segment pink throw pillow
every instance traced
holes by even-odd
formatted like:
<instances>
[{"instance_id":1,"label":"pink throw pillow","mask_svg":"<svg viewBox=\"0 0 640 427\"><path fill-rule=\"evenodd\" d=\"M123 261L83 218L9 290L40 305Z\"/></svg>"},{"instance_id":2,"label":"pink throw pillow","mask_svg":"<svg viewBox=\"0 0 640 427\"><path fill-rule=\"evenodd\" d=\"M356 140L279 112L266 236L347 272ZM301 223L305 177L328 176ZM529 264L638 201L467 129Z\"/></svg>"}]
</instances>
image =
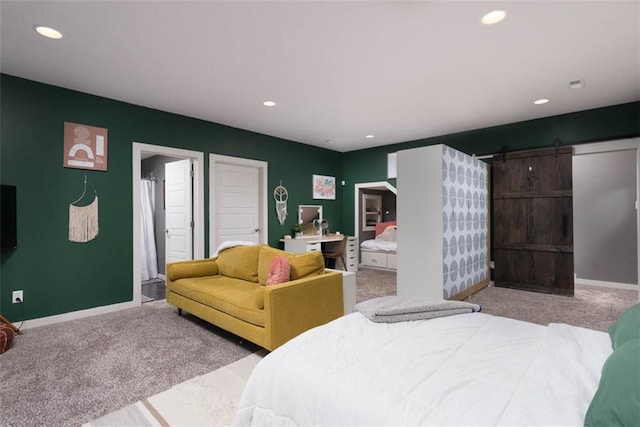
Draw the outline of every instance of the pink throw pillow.
<instances>
[{"instance_id":1,"label":"pink throw pillow","mask_svg":"<svg viewBox=\"0 0 640 427\"><path fill-rule=\"evenodd\" d=\"M278 256L272 259L270 266L269 273L266 285L273 285L286 282L290 280L290 266L289 262L287 258L282 256Z\"/></svg>"},{"instance_id":2,"label":"pink throw pillow","mask_svg":"<svg viewBox=\"0 0 640 427\"><path fill-rule=\"evenodd\" d=\"M384 232L388 226L397 225L397 222L394 220L391 221L383 222L375 224L375 236L377 236Z\"/></svg>"}]
</instances>

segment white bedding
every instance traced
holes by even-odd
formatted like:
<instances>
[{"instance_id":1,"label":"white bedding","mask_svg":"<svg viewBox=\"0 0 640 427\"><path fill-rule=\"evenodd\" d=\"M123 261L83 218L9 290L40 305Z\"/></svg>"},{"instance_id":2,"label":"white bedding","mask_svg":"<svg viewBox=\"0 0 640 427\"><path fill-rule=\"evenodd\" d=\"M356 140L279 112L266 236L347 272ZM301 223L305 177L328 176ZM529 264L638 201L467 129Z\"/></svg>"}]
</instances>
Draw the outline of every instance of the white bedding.
<instances>
[{"instance_id":1,"label":"white bedding","mask_svg":"<svg viewBox=\"0 0 640 427\"><path fill-rule=\"evenodd\" d=\"M584 414L597 387L602 365L612 350L608 334L562 324L551 324L547 327L479 313L466 314L429 320L393 323L373 323L357 312L305 333L270 354L257 365L248 381L239 406L237 421L238 425L414 425L418 424L463 425L583 425Z\"/></svg>"},{"instance_id":2,"label":"white bedding","mask_svg":"<svg viewBox=\"0 0 640 427\"><path fill-rule=\"evenodd\" d=\"M366 240L361 243L361 249L377 251L393 252L397 252L397 226L393 225L386 227L384 231L376 236L375 239Z\"/></svg>"},{"instance_id":3,"label":"white bedding","mask_svg":"<svg viewBox=\"0 0 640 427\"><path fill-rule=\"evenodd\" d=\"M361 243L360 248L366 250L380 251L391 252L397 252L397 241L387 241L372 239L366 240Z\"/></svg>"}]
</instances>

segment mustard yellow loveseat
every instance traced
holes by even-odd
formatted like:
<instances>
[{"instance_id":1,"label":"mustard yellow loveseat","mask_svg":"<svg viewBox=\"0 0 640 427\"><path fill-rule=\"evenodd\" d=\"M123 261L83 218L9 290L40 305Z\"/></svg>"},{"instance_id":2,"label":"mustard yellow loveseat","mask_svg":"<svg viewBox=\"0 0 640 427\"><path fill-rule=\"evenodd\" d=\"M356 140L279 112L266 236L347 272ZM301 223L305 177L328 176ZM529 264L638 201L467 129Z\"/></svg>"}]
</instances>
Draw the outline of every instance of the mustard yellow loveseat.
<instances>
[{"instance_id":1,"label":"mustard yellow loveseat","mask_svg":"<svg viewBox=\"0 0 640 427\"><path fill-rule=\"evenodd\" d=\"M271 351L305 331L344 315L342 281L342 273L325 270L323 256L318 252L295 254L272 248L266 245L249 246L237 246L221 251L217 258L178 262L167 264L166 297L167 302L178 307L178 314L183 310ZM290 281L274 285L266 285L271 263L276 256L283 256L288 259L290 267Z\"/></svg>"}]
</instances>

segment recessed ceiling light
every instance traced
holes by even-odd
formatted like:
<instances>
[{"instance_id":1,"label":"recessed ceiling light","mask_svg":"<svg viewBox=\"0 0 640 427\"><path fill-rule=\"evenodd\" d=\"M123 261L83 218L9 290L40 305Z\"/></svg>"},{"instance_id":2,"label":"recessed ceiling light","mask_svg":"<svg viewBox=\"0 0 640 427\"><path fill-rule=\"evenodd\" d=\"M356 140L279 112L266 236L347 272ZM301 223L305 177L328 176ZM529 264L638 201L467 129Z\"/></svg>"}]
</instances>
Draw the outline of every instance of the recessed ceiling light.
<instances>
[{"instance_id":1,"label":"recessed ceiling light","mask_svg":"<svg viewBox=\"0 0 640 427\"><path fill-rule=\"evenodd\" d=\"M549 99L543 98L541 99L537 99L539 100L534 101L534 104L539 105L545 104L549 102Z\"/></svg>"},{"instance_id":2,"label":"recessed ceiling light","mask_svg":"<svg viewBox=\"0 0 640 427\"><path fill-rule=\"evenodd\" d=\"M41 35L48 38L53 39L60 39L64 36L60 32L52 28L44 26L33 26L34 30Z\"/></svg>"},{"instance_id":3,"label":"recessed ceiling light","mask_svg":"<svg viewBox=\"0 0 640 427\"><path fill-rule=\"evenodd\" d=\"M366 135L365 138L370 139L374 138L375 136L376 135L368 134L370 135Z\"/></svg>"},{"instance_id":4,"label":"recessed ceiling light","mask_svg":"<svg viewBox=\"0 0 640 427\"><path fill-rule=\"evenodd\" d=\"M506 16L506 12L502 10L495 10L486 14L482 17L481 22L486 25L492 25L501 22Z\"/></svg>"},{"instance_id":5,"label":"recessed ceiling light","mask_svg":"<svg viewBox=\"0 0 640 427\"><path fill-rule=\"evenodd\" d=\"M268 107L272 107L276 105L276 102L272 101L265 101L264 100L263 105Z\"/></svg>"}]
</instances>

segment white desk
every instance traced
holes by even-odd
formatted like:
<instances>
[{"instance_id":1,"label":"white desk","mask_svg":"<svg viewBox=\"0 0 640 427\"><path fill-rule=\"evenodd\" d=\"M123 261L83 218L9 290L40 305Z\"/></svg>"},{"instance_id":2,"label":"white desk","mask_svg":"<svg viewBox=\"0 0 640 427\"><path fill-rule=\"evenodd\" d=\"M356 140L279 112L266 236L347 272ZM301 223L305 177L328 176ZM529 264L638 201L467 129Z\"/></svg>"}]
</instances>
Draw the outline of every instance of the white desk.
<instances>
[{"instance_id":1,"label":"white desk","mask_svg":"<svg viewBox=\"0 0 640 427\"><path fill-rule=\"evenodd\" d=\"M293 239L280 239L280 242L284 242L284 249L289 252L300 253L314 251L322 251L322 247L323 243L333 243L340 242L345 235L341 235L330 234L326 236L315 236L301 237ZM357 238L353 236L346 236L347 240L347 245L345 252L346 267L347 271L356 272L358 269L358 251Z\"/></svg>"},{"instance_id":2,"label":"white desk","mask_svg":"<svg viewBox=\"0 0 640 427\"><path fill-rule=\"evenodd\" d=\"M329 270L342 272L343 276L343 296L345 315L351 313L356 303L356 286L355 273L357 270L357 238L340 235L331 234L326 236L313 236L279 240L284 243L284 249L289 252L293 252L298 253L314 251L321 251L323 243L341 242L344 237L348 239L347 271L342 271L330 269Z\"/></svg>"},{"instance_id":3,"label":"white desk","mask_svg":"<svg viewBox=\"0 0 640 427\"><path fill-rule=\"evenodd\" d=\"M315 251L322 251L322 243L340 242L346 236L342 235L335 235L331 234L326 236L317 236L301 237L289 239L280 239L280 242L284 242L284 250L290 252L299 253Z\"/></svg>"}]
</instances>

